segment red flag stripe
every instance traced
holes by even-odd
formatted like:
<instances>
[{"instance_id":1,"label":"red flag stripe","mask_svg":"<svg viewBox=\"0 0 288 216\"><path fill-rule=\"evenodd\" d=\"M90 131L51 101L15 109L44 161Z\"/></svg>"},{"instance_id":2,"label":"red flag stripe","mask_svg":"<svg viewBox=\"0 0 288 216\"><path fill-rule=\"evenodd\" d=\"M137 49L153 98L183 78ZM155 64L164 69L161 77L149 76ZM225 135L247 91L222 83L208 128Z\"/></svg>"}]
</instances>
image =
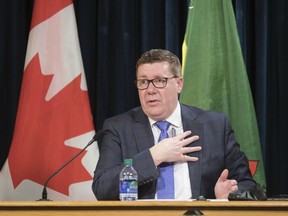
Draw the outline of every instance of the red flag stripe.
<instances>
[{"instance_id":1,"label":"red flag stripe","mask_svg":"<svg viewBox=\"0 0 288 216\"><path fill-rule=\"evenodd\" d=\"M72 0L61 0L53 1L39 0L35 0L34 5L33 16L31 24L30 30L34 28L35 26L44 21L58 12L69 5L73 4Z\"/></svg>"}]
</instances>

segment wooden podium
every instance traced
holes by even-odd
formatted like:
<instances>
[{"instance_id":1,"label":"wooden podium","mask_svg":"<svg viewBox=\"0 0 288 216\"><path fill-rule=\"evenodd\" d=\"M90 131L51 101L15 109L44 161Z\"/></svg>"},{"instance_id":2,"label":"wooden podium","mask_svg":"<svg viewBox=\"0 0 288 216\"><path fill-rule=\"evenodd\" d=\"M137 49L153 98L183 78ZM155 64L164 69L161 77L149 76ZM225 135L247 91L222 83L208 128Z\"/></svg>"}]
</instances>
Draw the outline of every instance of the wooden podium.
<instances>
[{"instance_id":1,"label":"wooden podium","mask_svg":"<svg viewBox=\"0 0 288 216\"><path fill-rule=\"evenodd\" d=\"M209 216L250 216L254 215L259 216L267 216L288 215L288 201L135 201L131 202L111 201L76 202L56 201L2 201L0 204L0 215L3 216L35 215L48 216L56 215L67 216L105 216L173 216L192 215L197 212Z\"/></svg>"}]
</instances>

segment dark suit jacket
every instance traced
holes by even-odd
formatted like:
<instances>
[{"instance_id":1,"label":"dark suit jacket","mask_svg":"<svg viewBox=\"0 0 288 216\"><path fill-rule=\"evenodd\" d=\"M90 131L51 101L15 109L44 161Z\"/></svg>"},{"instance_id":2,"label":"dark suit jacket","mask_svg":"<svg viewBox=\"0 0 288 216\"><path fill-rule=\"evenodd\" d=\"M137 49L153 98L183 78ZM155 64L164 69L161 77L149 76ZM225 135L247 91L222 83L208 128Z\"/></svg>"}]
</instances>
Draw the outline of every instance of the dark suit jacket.
<instances>
[{"instance_id":1,"label":"dark suit jacket","mask_svg":"<svg viewBox=\"0 0 288 216\"><path fill-rule=\"evenodd\" d=\"M132 158L134 167L138 173L138 199L153 199L156 191L156 184L159 173L155 166L149 150L154 144L154 140L151 128L147 117L143 112L141 107L137 107L127 112L108 119L104 122L103 129L108 129L109 131L98 144L100 149L100 157L94 175L92 188L95 195L98 200L115 200L119 199L119 174L123 166L123 160L126 158ZM190 144L190 146L202 146L202 151L189 154L199 158L198 162L188 162L192 192L192 198L197 198L201 195L211 199L215 198L214 191L214 187L222 171L226 168L229 170L229 178L237 180L240 191L247 190L255 185L250 172L247 159L244 154L240 151L239 146L236 142L232 128L225 115L221 113L209 111L205 111L195 107L191 107L181 104L181 114L184 131L191 130L193 135L199 135L200 139L195 142Z\"/></svg>"}]
</instances>

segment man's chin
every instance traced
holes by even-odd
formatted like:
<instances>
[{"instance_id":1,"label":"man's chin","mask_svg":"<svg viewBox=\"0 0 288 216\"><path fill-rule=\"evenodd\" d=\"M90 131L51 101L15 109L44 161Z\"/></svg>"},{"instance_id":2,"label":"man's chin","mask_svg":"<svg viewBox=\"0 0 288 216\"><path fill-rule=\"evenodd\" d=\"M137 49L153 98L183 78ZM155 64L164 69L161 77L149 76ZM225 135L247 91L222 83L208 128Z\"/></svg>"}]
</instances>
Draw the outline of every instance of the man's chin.
<instances>
[{"instance_id":1,"label":"man's chin","mask_svg":"<svg viewBox=\"0 0 288 216\"><path fill-rule=\"evenodd\" d=\"M165 119L165 116L163 114L163 110L162 112L158 110L153 110L149 109L149 111L148 109L146 113L145 111L145 114L154 120L159 121Z\"/></svg>"}]
</instances>

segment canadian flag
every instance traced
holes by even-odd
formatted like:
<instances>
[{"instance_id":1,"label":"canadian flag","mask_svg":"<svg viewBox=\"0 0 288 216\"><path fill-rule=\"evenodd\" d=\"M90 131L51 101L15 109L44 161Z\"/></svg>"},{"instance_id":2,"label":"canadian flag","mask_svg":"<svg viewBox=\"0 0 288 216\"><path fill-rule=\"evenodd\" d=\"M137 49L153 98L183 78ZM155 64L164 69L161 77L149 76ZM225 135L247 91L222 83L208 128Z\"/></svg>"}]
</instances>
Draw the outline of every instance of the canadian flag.
<instances>
[{"instance_id":1,"label":"canadian flag","mask_svg":"<svg viewBox=\"0 0 288 216\"><path fill-rule=\"evenodd\" d=\"M48 0L35 0L27 51L20 97L13 139L8 157L5 164L0 173L0 200L36 200L42 197L43 185L49 176L85 147L95 134L89 101L86 82L80 49L73 4L71 0L52 1ZM99 156L97 144L95 143L50 180L47 186L48 198L54 200L96 200L91 189L93 172Z\"/></svg>"}]
</instances>

